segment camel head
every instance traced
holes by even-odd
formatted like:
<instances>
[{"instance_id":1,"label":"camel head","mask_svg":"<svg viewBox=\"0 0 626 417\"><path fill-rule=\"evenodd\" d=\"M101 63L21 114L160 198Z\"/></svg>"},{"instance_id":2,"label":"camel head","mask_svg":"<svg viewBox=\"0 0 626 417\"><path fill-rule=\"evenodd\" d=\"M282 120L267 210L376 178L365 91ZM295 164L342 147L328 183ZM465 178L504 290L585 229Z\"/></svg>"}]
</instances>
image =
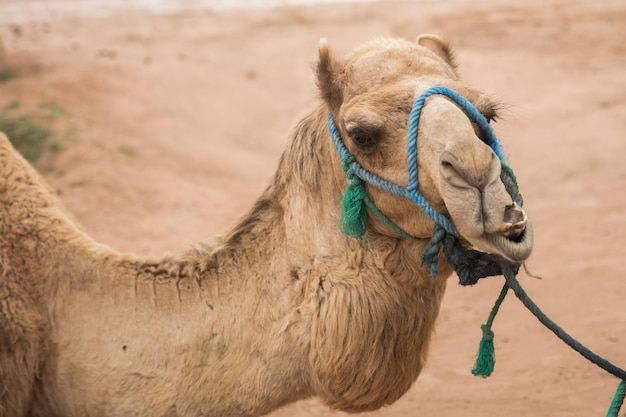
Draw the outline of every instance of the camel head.
<instances>
[{"instance_id":1,"label":"camel head","mask_svg":"<svg viewBox=\"0 0 626 417\"><path fill-rule=\"evenodd\" d=\"M390 182L406 187L408 182L407 141L409 115L416 99L428 88L438 85L450 88L466 99L489 121L495 120L497 105L487 95L459 81L451 52L447 44L433 35L422 35L414 42L395 39L380 39L366 44L355 50L343 61L335 58L325 40L320 41L317 81L320 92L344 145L364 169ZM475 249L500 255L514 262L523 262L531 253L533 242L532 227L523 209L512 200L500 177L502 165L494 150L485 143L485 132L453 101L441 94L426 98L419 121L417 147L417 162L420 192L435 210L447 212L458 233ZM432 235L433 223L413 201L367 184L367 196L389 219L413 236L426 238ZM369 228L372 232L390 235L396 233L371 215Z\"/></svg>"}]
</instances>

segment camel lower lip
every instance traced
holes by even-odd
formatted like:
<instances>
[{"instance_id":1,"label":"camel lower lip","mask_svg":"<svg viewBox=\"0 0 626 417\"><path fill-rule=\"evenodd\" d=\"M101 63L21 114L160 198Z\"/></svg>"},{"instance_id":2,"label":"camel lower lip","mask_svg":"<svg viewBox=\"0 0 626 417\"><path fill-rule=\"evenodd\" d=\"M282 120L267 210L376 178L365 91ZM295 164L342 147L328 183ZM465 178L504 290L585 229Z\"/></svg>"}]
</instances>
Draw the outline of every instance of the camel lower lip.
<instances>
[{"instance_id":1,"label":"camel lower lip","mask_svg":"<svg viewBox=\"0 0 626 417\"><path fill-rule=\"evenodd\" d=\"M529 257L533 246L533 231L531 223L529 222L523 232L517 237L513 239L500 233L486 234L485 237L488 242L500 251L502 255L514 262L522 262Z\"/></svg>"},{"instance_id":2,"label":"camel lower lip","mask_svg":"<svg viewBox=\"0 0 626 417\"><path fill-rule=\"evenodd\" d=\"M508 230L505 232L501 233L501 235L513 242L517 243L521 242L524 238L526 230L526 226L521 227L513 227Z\"/></svg>"}]
</instances>

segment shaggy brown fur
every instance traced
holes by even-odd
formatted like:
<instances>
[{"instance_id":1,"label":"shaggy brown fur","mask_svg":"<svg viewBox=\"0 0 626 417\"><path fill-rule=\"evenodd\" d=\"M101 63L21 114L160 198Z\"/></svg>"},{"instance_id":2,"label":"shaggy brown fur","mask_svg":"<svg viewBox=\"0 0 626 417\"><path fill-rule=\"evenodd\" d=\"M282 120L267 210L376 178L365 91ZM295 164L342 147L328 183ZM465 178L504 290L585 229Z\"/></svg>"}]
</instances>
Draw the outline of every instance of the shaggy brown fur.
<instances>
[{"instance_id":1,"label":"shaggy brown fur","mask_svg":"<svg viewBox=\"0 0 626 417\"><path fill-rule=\"evenodd\" d=\"M4 136L0 135L0 416L259 416L295 400L317 395L330 407L348 411L372 410L395 401L408 390L422 369L450 269L442 259L439 278L431 279L419 262L433 225L412 203L369 189L372 199L398 224L423 239L415 243L403 239L373 220L364 245L352 241L338 231L339 203L346 181L327 132L326 112L333 112L347 145L369 169L396 182L406 181L405 138L409 107L419 92L436 82L452 85L480 106L489 107L483 95L459 83L439 40L429 37L424 46L400 40L377 40L355 51L345 63L334 59L325 43L320 46L318 81L323 101L296 125L273 181L248 214L215 245L201 245L178 257L146 259L119 253L92 240L70 220L38 174L18 155ZM470 171L475 176L492 176L490 159L465 115L442 98L426 106L422 141L435 144L420 150L420 173L425 194L438 206L461 204L473 213L472 201L447 199L450 189L440 186L438 153L446 136L437 132L451 129L458 133L458 172ZM356 127L378 131L373 148L360 148L350 141L350 129ZM485 204L501 204L497 187ZM474 221L456 217L457 223Z\"/></svg>"}]
</instances>

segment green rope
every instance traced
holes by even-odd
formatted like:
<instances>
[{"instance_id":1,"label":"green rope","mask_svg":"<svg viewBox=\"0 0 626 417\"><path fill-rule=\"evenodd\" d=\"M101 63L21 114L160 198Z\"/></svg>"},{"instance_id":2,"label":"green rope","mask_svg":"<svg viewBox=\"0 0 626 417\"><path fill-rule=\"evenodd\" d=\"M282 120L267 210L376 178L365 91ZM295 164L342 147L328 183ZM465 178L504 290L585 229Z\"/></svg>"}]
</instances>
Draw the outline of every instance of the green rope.
<instances>
[{"instance_id":1,"label":"green rope","mask_svg":"<svg viewBox=\"0 0 626 417\"><path fill-rule=\"evenodd\" d=\"M401 236L411 241L415 241L419 240L402 229L392 221L378 209L374 203L367 196L364 198L364 202L366 205L372 212L375 215L388 227Z\"/></svg>"},{"instance_id":2,"label":"green rope","mask_svg":"<svg viewBox=\"0 0 626 417\"><path fill-rule=\"evenodd\" d=\"M516 189L518 189L518 184L517 178L512 169L510 166L503 162L501 162L501 166L503 171L505 171L509 178L510 178ZM518 190L516 191L519 192Z\"/></svg>"},{"instance_id":3,"label":"green rope","mask_svg":"<svg viewBox=\"0 0 626 417\"><path fill-rule=\"evenodd\" d=\"M485 378L491 375L495 366L495 361L494 334L491 328L494 320L504 299L508 292L509 288L508 284L505 283L490 313L486 323L481 326L483 334L482 338L480 342L476 362L471 372L473 375Z\"/></svg>"},{"instance_id":4,"label":"green rope","mask_svg":"<svg viewBox=\"0 0 626 417\"><path fill-rule=\"evenodd\" d=\"M606 417L617 417L626 395L626 381L622 380L619 384L611 403L607 412Z\"/></svg>"},{"instance_id":5,"label":"green rope","mask_svg":"<svg viewBox=\"0 0 626 417\"><path fill-rule=\"evenodd\" d=\"M508 192L511 196L514 202L523 207L523 198L519 192L519 188L516 177L511 167L503 162L501 162L501 173L500 177Z\"/></svg>"}]
</instances>

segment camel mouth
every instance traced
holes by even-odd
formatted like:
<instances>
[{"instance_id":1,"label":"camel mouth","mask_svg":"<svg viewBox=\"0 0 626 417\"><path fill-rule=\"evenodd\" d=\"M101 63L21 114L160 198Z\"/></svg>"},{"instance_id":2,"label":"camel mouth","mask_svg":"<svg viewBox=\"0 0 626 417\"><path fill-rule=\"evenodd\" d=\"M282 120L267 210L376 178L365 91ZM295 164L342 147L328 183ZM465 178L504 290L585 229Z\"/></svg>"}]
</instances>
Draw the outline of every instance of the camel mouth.
<instances>
[{"instance_id":1,"label":"camel mouth","mask_svg":"<svg viewBox=\"0 0 626 417\"><path fill-rule=\"evenodd\" d=\"M489 245L491 250L516 263L520 263L526 260L531 254L533 247L533 230L532 223L526 219L523 226L514 226L503 232L489 233L484 235L484 238Z\"/></svg>"},{"instance_id":2,"label":"camel mouth","mask_svg":"<svg viewBox=\"0 0 626 417\"><path fill-rule=\"evenodd\" d=\"M516 243L521 243L524 239L526 231L526 227L525 225L519 228L515 227L511 228L511 230L502 233L501 235L510 241Z\"/></svg>"},{"instance_id":3,"label":"camel mouth","mask_svg":"<svg viewBox=\"0 0 626 417\"><path fill-rule=\"evenodd\" d=\"M525 210L517 202L512 202L506 192L486 192L481 194L475 189L462 189L452 187L445 189L450 197L446 208L459 234L470 246L479 251L501 256L509 261L516 263L524 262L532 253L534 240L533 226ZM483 196L490 196L490 200L485 201ZM473 200L474 204L467 205L466 203Z\"/></svg>"},{"instance_id":4,"label":"camel mouth","mask_svg":"<svg viewBox=\"0 0 626 417\"><path fill-rule=\"evenodd\" d=\"M468 225L467 223L459 222L456 223L460 233L474 249L484 252L501 256L511 262L518 263L524 262L532 253L534 241L533 225L525 212L520 205L513 203L504 207L501 219L500 224L496 225L492 223L486 224L481 222Z\"/></svg>"},{"instance_id":5,"label":"camel mouth","mask_svg":"<svg viewBox=\"0 0 626 417\"><path fill-rule=\"evenodd\" d=\"M506 206L504 212L503 223L500 229L502 236L516 243L522 242L525 235L526 227L528 221L528 217L526 213L522 208L522 207L515 202Z\"/></svg>"}]
</instances>

